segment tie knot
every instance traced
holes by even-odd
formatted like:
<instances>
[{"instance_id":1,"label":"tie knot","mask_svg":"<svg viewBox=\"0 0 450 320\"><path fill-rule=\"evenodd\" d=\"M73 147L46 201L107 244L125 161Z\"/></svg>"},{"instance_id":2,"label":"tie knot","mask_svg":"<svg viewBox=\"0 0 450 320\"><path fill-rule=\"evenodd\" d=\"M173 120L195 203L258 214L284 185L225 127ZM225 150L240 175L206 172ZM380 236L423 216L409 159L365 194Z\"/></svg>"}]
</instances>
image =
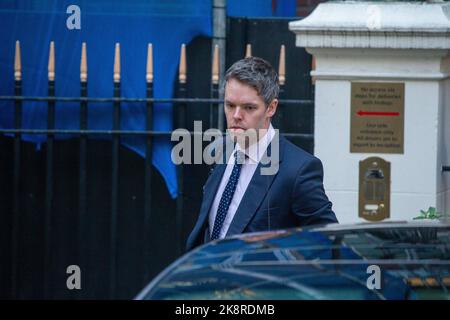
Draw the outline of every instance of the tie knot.
<instances>
[{"instance_id":1,"label":"tie knot","mask_svg":"<svg viewBox=\"0 0 450 320\"><path fill-rule=\"evenodd\" d=\"M242 165L244 163L246 156L246 154L244 152L237 150L234 155L236 162L236 164Z\"/></svg>"}]
</instances>

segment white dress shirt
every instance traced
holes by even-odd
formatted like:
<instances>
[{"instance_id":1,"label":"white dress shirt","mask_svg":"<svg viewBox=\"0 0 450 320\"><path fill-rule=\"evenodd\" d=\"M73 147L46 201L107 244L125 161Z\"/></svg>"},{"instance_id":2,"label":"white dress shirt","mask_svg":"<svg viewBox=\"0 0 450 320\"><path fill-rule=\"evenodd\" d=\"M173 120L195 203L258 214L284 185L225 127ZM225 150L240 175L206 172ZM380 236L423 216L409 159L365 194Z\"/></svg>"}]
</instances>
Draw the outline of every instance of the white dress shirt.
<instances>
[{"instance_id":1,"label":"white dress shirt","mask_svg":"<svg viewBox=\"0 0 450 320\"><path fill-rule=\"evenodd\" d=\"M211 236L215 219L221 198L232 172L235 161L234 153L238 151L243 151L246 155L245 161L242 165L240 174L234 194L220 232L219 238L224 238L234 217L240 203L260 161L273 138L276 132L270 123L269 128L264 136L260 138L258 142L251 145L244 151L237 142L233 152L228 161L227 165L209 213L209 230Z\"/></svg>"}]
</instances>

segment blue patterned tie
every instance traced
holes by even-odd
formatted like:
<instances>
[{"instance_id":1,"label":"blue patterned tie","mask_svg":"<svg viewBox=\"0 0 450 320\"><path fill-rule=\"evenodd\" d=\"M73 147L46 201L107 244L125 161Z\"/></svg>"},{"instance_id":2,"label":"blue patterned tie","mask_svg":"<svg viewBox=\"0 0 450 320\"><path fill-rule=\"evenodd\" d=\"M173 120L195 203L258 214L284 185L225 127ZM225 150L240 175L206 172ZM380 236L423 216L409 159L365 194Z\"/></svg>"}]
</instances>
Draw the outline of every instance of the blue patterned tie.
<instances>
[{"instance_id":1,"label":"blue patterned tie","mask_svg":"<svg viewBox=\"0 0 450 320\"><path fill-rule=\"evenodd\" d=\"M211 237L211 241L219 238L220 232L234 194L239 178L242 165L244 158L244 153L240 151L236 151L234 155L235 159L235 163L233 167L232 172L222 195L217 212Z\"/></svg>"}]
</instances>

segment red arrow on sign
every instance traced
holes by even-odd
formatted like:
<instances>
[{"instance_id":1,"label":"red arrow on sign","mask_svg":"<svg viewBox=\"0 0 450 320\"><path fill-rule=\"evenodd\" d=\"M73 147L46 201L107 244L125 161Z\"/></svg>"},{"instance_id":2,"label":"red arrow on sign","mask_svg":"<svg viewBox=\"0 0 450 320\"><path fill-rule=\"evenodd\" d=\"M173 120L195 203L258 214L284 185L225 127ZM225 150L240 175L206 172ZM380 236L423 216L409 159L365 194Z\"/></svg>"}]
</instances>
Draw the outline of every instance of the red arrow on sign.
<instances>
[{"instance_id":1,"label":"red arrow on sign","mask_svg":"<svg viewBox=\"0 0 450 320\"><path fill-rule=\"evenodd\" d=\"M360 116L398 116L401 114L398 112L377 112L361 111L361 110L356 113Z\"/></svg>"}]
</instances>

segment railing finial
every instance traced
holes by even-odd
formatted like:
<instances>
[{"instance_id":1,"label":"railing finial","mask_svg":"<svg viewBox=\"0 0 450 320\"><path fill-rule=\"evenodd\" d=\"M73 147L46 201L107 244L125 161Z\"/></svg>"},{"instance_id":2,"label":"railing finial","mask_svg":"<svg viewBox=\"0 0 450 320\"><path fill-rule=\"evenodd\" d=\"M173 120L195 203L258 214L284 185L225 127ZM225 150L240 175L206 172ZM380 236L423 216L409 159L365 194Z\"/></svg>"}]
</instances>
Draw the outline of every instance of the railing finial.
<instances>
[{"instance_id":1,"label":"railing finial","mask_svg":"<svg viewBox=\"0 0 450 320\"><path fill-rule=\"evenodd\" d=\"M80 68L80 81L83 82L87 82L88 73L87 66L87 59L86 46L86 42L83 42L82 45L81 59Z\"/></svg>"},{"instance_id":2,"label":"railing finial","mask_svg":"<svg viewBox=\"0 0 450 320\"><path fill-rule=\"evenodd\" d=\"M50 81L54 81L55 79L55 56L54 41L51 41L50 44L49 56L48 65L48 80Z\"/></svg>"},{"instance_id":3,"label":"railing finial","mask_svg":"<svg viewBox=\"0 0 450 320\"><path fill-rule=\"evenodd\" d=\"M179 83L186 83L187 76L186 75L186 49L185 44L182 44L181 49L180 61L179 66Z\"/></svg>"},{"instance_id":4,"label":"railing finial","mask_svg":"<svg viewBox=\"0 0 450 320\"><path fill-rule=\"evenodd\" d=\"M153 81L153 56L152 43L149 43L148 46L147 58L146 75L146 79L147 83L152 83Z\"/></svg>"},{"instance_id":5,"label":"railing finial","mask_svg":"<svg viewBox=\"0 0 450 320\"><path fill-rule=\"evenodd\" d=\"M212 68L212 83L214 84L218 84L219 82L219 46L216 44L214 47L213 63Z\"/></svg>"},{"instance_id":6,"label":"railing finial","mask_svg":"<svg viewBox=\"0 0 450 320\"><path fill-rule=\"evenodd\" d=\"M116 43L115 48L114 68L113 78L116 83L120 82L120 73L121 69L120 64L120 44L118 43Z\"/></svg>"},{"instance_id":7,"label":"railing finial","mask_svg":"<svg viewBox=\"0 0 450 320\"><path fill-rule=\"evenodd\" d=\"M245 58L253 56L252 55L252 48L251 44L247 44L246 47L246 51Z\"/></svg>"},{"instance_id":8,"label":"railing finial","mask_svg":"<svg viewBox=\"0 0 450 320\"><path fill-rule=\"evenodd\" d=\"M281 45L280 51L279 64L279 69L278 73L279 77L279 83L280 85L284 85L286 80L285 55L285 45Z\"/></svg>"},{"instance_id":9,"label":"railing finial","mask_svg":"<svg viewBox=\"0 0 450 320\"><path fill-rule=\"evenodd\" d=\"M15 81L20 81L21 79L21 58L20 47L20 43L17 39L15 47L14 71L14 75Z\"/></svg>"}]
</instances>

